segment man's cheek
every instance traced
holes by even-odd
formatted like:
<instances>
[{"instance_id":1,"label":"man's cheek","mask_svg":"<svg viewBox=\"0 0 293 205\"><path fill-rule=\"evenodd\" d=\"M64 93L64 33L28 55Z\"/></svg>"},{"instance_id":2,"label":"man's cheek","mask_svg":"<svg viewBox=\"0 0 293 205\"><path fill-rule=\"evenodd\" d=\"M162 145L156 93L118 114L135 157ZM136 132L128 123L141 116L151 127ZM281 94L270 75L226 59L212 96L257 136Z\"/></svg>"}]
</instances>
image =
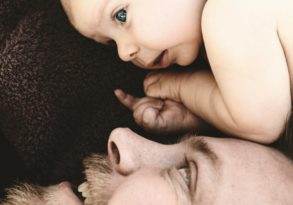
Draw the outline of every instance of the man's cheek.
<instances>
[{"instance_id":1,"label":"man's cheek","mask_svg":"<svg viewBox=\"0 0 293 205\"><path fill-rule=\"evenodd\" d=\"M56 195L56 199L52 199L52 200L56 200L60 202L60 204L77 205L81 205L83 204L80 200L73 192L69 183L65 182L62 183L58 185L58 190Z\"/></svg>"},{"instance_id":2,"label":"man's cheek","mask_svg":"<svg viewBox=\"0 0 293 205\"><path fill-rule=\"evenodd\" d=\"M60 204L69 205L81 205L83 204L76 196L72 194L73 195L64 194L66 195L61 196L60 200Z\"/></svg>"}]
</instances>

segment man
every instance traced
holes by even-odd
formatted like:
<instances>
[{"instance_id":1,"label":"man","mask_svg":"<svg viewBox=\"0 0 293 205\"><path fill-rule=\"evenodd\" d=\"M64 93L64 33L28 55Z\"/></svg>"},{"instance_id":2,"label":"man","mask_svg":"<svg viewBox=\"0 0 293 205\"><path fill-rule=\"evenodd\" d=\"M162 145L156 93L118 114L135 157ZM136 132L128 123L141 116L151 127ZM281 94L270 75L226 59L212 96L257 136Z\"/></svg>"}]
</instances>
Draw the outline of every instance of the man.
<instances>
[{"instance_id":1,"label":"man","mask_svg":"<svg viewBox=\"0 0 293 205\"><path fill-rule=\"evenodd\" d=\"M111 133L108 143L108 159L95 155L88 158L84 161L86 177L87 181L80 185L79 190L85 198L85 205L91 205L96 204L100 205L107 204L114 205L121 204L134 205L138 204L143 205L173 205L178 204L182 205L203 204L270 204L293 204L292 192L293 188L293 162L275 149L254 143L237 139L227 138L199 137L192 134L184 138L180 143L172 145L163 145L146 139L126 128L117 128ZM67 205L69 197L63 197ZM5 205L16 205L8 201ZM81 203L76 201L72 205Z\"/></svg>"}]
</instances>

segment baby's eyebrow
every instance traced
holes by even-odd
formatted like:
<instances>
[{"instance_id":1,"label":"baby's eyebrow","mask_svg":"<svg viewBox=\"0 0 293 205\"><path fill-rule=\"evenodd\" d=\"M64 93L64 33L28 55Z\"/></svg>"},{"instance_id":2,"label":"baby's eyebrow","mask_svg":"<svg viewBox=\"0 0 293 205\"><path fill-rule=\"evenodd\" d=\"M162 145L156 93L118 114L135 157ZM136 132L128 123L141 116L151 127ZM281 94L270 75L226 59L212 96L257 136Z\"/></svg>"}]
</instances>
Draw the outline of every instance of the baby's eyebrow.
<instances>
[{"instance_id":1,"label":"baby's eyebrow","mask_svg":"<svg viewBox=\"0 0 293 205\"><path fill-rule=\"evenodd\" d=\"M96 12L97 16L96 14L97 20L97 27L99 26L102 20L102 18L104 15L106 9L105 9L107 6L110 0L98 0L97 3L96 7L98 8Z\"/></svg>"}]
</instances>

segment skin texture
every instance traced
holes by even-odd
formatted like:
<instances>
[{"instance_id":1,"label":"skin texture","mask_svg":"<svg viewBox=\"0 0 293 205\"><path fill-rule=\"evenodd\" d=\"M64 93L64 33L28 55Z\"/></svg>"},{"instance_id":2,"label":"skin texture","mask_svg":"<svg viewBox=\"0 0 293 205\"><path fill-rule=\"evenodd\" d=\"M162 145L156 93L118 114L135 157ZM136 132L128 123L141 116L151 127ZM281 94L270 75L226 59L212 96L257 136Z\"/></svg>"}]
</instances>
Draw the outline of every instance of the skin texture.
<instances>
[{"instance_id":1,"label":"skin texture","mask_svg":"<svg viewBox=\"0 0 293 205\"><path fill-rule=\"evenodd\" d=\"M88 166L86 173L87 181L78 188L86 198L85 205L97 204L94 201L103 199L103 203L112 205L121 204L149 204L153 205L164 204L213 204L217 205L228 204L288 204L292 204L293 200L289 190L293 189L293 165L291 161L279 152L271 148L251 142L229 138L197 137L191 135L180 143L172 145L162 145L146 139L125 128L118 128L112 132L108 142L109 164L108 182L99 183L98 179L94 185L91 180L99 175L90 169L96 166ZM108 191L108 195L100 195L93 191L91 187ZM93 165L95 157L91 159Z\"/></svg>"},{"instance_id":2,"label":"skin texture","mask_svg":"<svg viewBox=\"0 0 293 205\"><path fill-rule=\"evenodd\" d=\"M82 1L64 0L63 5L73 25L84 35L102 43L113 40L117 44L117 48L120 58L125 61L131 61L142 68L155 69L167 67L171 64L187 65L194 61L203 42L205 46L212 70L211 72L197 72L180 75L167 72L154 73L145 80L145 89L147 97L172 100L180 103L198 117L212 124L221 130L231 135L263 143L270 143L276 140L283 130L286 120L290 114L291 107L290 84L290 77L289 72L292 67L292 37L293 31L291 27L293 18L289 11L293 6L292 2L287 0L254 1L209 0L161 1L130 0L126 1L118 0L111 1L103 0ZM145 126L149 130L157 131L157 126L164 128L168 126L169 119L157 120L165 116L155 106L148 103L150 108L154 109L157 114L145 119L155 126ZM111 21L109 15L114 9L116 5L126 5L127 17L126 23L117 20ZM153 62L159 54L167 50L161 64L154 66ZM197 125L190 126L193 119L185 124L178 125L178 130ZM104 7L105 3L110 2L104 9L106 16L97 11ZM185 113L185 108L180 105L178 109ZM142 116L138 117L137 121L144 116L142 111ZM174 93L181 98L174 97ZM97 20L101 22L98 26ZM173 127L172 122L169 127Z\"/></svg>"}]
</instances>

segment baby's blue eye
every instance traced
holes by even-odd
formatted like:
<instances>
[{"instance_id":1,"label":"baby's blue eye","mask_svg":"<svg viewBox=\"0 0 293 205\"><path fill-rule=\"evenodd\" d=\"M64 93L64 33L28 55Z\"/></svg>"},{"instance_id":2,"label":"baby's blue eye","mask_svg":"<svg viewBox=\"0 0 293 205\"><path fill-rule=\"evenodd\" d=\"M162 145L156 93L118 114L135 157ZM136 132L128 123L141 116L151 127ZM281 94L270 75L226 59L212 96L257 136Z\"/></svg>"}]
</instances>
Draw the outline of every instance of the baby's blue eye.
<instances>
[{"instance_id":1,"label":"baby's blue eye","mask_svg":"<svg viewBox=\"0 0 293 205\"><path fill-rule=\"evenodd\" d=\"M124 23L127 21L127 11L124 9L120 9L115 15L115 17L119 22Z\"/></svg>"}]
</instances>

